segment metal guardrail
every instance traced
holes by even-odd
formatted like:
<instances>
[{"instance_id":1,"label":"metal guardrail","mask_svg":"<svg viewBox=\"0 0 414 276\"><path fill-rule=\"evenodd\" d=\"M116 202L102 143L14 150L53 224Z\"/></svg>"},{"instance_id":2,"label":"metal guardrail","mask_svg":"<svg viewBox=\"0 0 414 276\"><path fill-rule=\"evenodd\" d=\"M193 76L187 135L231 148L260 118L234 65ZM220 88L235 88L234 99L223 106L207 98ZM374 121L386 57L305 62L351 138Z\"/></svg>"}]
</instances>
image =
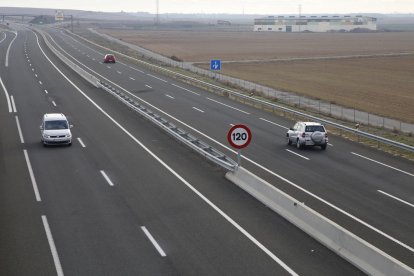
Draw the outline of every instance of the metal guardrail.
<instances>
[{"instance_id":1,"label":"metal guardrail","mask_svg":"<svg viewBox=\"0 0 414 276\"><path fill-rule=\"evenodd\" d=\"M341 124L311 115L292 109L262 100L240 93L230 89L221 87L198 79L193 77L190 77L180 73L175 72L171 70L140 60L131 57L121 53L97 44L83 37L76 34L72 34L88 42L89 43L104 49L112 51L117 54L145 65L167 73L168 74L201 84L223 92L229 93L229 95L247 100L276 109L293 114L329 125L339 129L345 131L352 133L358 136L364 137L381 143L399 148L407 151L414 152L414 147L409 145L405 144L389 139L342 125Z\"/></svg>"},{"instance_id":2,"label":"metal guardrail","mask_svg":"<svg viewBox=\"0 0 414 276\"><path fill-rule=\"evenodd\" d=\"M99 79L98 79L73 62L57 50L49 41L43 31L36 29L42 36L48 48L59 58L67 65L73 70L90 83L96 87L99 87Z\"/></svg>"},{"instance_id":3,"label":"metal guardrail","mask_svg":"<svg viewBox=\"0 0 414 276\"><path fill-rule=\"evenodd\" d=\"M97 78L77 65L53 47L43 32L39 30L37 30L42 36L46 44L58 58L59 58L66 64L81 76L97 88L101 88L114 96L119 100L135 111L138 112L146 118L160 127L179 141L183 143L206 158L228 170L235 171L239 165L236 162L219 151L185 131L179 128L165 119L151 111L151 110L136 102L125 94L116 89L111 87L108 83L102 82Z\"/></svg>"},{"instance_id":4,"label":"metal guardrail","mask_svg":"<svg viewBox=\"0 0 414 276\"><path fill-rule=\"evenodd\" d=\"M173 124L167 120L156 114L149 109L139 104L122 92L114 88L107 83L100 81L99 84L100 87L114 96L123 103L163 129L168 133L179 141L185 144L197 152L213 162L231 171L235 171L238 166L236 162L214 148Z\"/></svg>"}]
</instances>

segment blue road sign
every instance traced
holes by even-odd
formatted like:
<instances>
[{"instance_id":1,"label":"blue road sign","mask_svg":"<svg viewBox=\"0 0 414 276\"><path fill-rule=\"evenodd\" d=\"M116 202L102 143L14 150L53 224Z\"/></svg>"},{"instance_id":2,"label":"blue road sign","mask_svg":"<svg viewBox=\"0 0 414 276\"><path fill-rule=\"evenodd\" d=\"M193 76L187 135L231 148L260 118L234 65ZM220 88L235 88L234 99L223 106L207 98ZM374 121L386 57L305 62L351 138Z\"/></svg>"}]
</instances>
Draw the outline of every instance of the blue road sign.
<instances>
[{"instance_id":1,"label":"blue road sign","mask_svg":"<svg viewBox=\"0 0 414 276\"><path fill-rule=\"evenodd\" d=\"M210 65L210 70L215 71L221 70L221 60L211 60Z\"/></svg>"}]
</instances>

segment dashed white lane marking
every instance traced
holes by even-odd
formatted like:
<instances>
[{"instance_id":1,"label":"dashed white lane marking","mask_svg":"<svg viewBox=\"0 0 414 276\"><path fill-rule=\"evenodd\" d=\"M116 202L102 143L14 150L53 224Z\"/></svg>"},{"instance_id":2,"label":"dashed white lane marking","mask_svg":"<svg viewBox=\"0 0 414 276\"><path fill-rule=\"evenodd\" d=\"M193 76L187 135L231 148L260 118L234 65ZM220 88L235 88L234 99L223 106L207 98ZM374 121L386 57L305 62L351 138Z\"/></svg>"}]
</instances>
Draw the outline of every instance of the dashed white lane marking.
<instances>
[{"instance_id":1,"label":"dashed white lane marking","mask_svg":"<svg viewBox=\"0 0 414 276\"><path fill-rule=\"evenodd\" d=\"M309 160L310 160L310 159L304 156L292 151L288 149L285 150L287 151L304 159Z\"/></svg>"},{"instance_id":2,"label":"dashed white lane marking","mask_svg":"<svg viewBox=\"0 0 414 276\"><path fill-rule=\"evenodd\" d=\"M132 77L128 77L132 80L134 81L136 80Z\"/></svg>"},{"instance_id":3,"label":"dashed white lane marking","mask_svg":"<svg viewBox=\"0 0 414 276\"><path fill-rule=\"evenodd\" d=\"M42 81L39 81L39 84L42 85L43 84Z\"/></svg>"},{"instance_id":4,"label":"dashed white lane marking","mask_svg":"<svg viewBox=\"0 0 414 276\"><path fill-rule=\"evenodd\" d=\"M35 195L37 201L40 202L41 202L40 194L38 188L34 175L33 171L28 154L27 150L25 149L24 148L24 153L26 161L27 166L29 171L29 173L31 180Z\"/></svg>"},{"instance_id":5,"label":"dashed white lane marking","mask_svg":"<svg viewBox=\"0 0 414 276\"><path fill-rule=\"evenodd\" d=\"M35 74L35 77L38 78L38 76L39 75Z\"/></svg>"},{"instance_id":6,"label":"dashed white lane marking","mask_svg":"<svg viewBox=\"0 0 414 276\"><path fill-rule=\"evenodd\" d=\"M33 68L30 70L35 71L35 69Z\"/></svg>"},{"instance_id":7,"label":"dashed white lane marking","mask_svg":"<svg viewBox=\"0 0 414 276\"><path fill-rule=\"evenodd\" d=\"M159 245L156 240L155 240L151 234L146 228L145 226L141 226L141 228L144 233L156 249L162 257L166 257L167 256L163 250Z\"/></svg>"},{"instance_id":8,"label":"dashed white lane marking","mask_svg":"<svg viewBox=\"0 0 414 276\"><path fill-rule=\"evenodd\" d=\"M16 105L15 104L14 98L11 94L10 98L12 106L12 109L14 113L17 113Z\"/></svg>"},{"instance_id":9,"label":"dashed white lane marking","mask_svg":"<svg viewBox=\"0 0 414 276\"><path fill-rule=\"evenodd\" d=\"M147 88L152 89L152 87L148 85L145 85Z\"/></svg>"},{"instance_id":10,"label":"dashed white lane marking","mask_svg":"<svg viewBox=\"0 0 414 276\"><path fill-rule=\"evenodd\" d=\"M354 155L370 161L378 164L389 168L400 172L410 176L414 177L414 174L407 172L397 168L391 166L380 162L367 157L361 155L353 152L350 153Z\"/></svg>"},{"instance_id":11,"label":"dashed white lane marking","mask_svg":"<svg viewBox=\"0 0 414 276\"><path fill-rule=\"evenodd\" d=\"M329 146L333 147L334 145L330 143L328 143L328 147Z\"/></svg>"},{"instance_id":12,"label":"dashed white lane marking","mask_svg":"<svg viewBox=\"0 0 414 276\"><path fill-rule=\"evenodd\" d=\"M111 69L111 66L107 66L108 69Z\"/></svg>"},{"instance_id":13,"label":"dashed white lane marking","mask_svg":"<svg viewBox=\"0 0 414 276\"><path fill-rule=\"evenodd\" d=\"M15 116L16 123L20 139L21 143L24 144L24 139L21 128L19 121L18 116Z\"/></svg>"},{"instance_id":14,"label":"dashed white lane marking","mask_svg":"<svg viewBox=\"0 0 414 276\"><path fill-rule=\"evenodd\" d=\"M195 107L192 107L192 109L196 110L202 113L204 113L204 111Z\"/></svg>"},{"instance_id":15,"label":"dashed white lane marking","mask_svg":"<svg viewBox=\"0 0 414 276\"><path fill-rule=\"evenodd\" d=\"M103 170L100 170L101 175L102 175L110 186L114 186L114 185L110 179L107 175Z\"/></svg>"},{"instance_id":16,"label":"dashed white lane marking","mask_svg":"<svg viewBox=\"0 0 414 276\"><path fill-rule=\"evenodd\" d=\"M290 129L284 126L268 120L263 118L258 118L261 120L277 126L287 130L288 129Z\"/></svg>"},{"instance_id":17,"label":"dashed white lane marking","mask_svg":"<svg viewBox=\"0 0 414 276\"><path fill-rule=\"evenodd\" d=\"M414 204L412 204L408 202L397 197L387 193L381 190L377 190L378 192L383 194L398 201L407 205L414 208Z\"/></svg>"},{"instance_id":18,"label":"dashed white lane marking","mask_svg":"<svg viewBox=\"0 0 414 276\"><path fill-rule=\"evenodd\" d=\"M64 275L60 260L58 254L56 247L50 228L47 218L45 215L42 215L42 219L46 234L49 245L54 262L56 270L58 276L62 276Z\"/></svg>"},{"instance_id":19,"label":"dashed white lane marking","mask_svg":"<svg viewBox=\"0 0 414 276\"><path fill-rule=\"evenodd\" d=\"M249 115L251 114L247 112L242 110L229 105L225 104L213 99L206 97L206 99L207 99L214 102L227 107L238 111L245 114Z\"/></svg>"},{"instance_id":20,"label":"dashed white lane marking","mask_svg":"<svg viewBox=\"0 0 414 276\"><path fill-rule=\"evenodd\" d=\"M54 100L53 102L52 100L52 104L56 107L57 106Z\"/></svg>"},{"instance_id":21,"label":"dashed white lane marking","mask_svg":"<svg viewBox=\"0 0 414 276\"><path fill-rule=\"evenodd\" d=\"M118 74L122 74L122 72L121 71L117 71Z\"/></svg>"},{"instance_id":22,"label":"dashed white lane marking","mask_svg":"<svg viewBox=\"0 0 414 276\"><path fill-rule=\"evenodd\" d=\"M200 96L200 93L196 93L196 92L190 90L175 84L171 84L171 85L181 89L183 90L194 94Z\"/></svg>"},{"instance_id":23,"label":"dashed white lane marking","mask_svg":"<svg viewBox=\"0 0 414 276\"><path fill-rule=\"evenodd\" d=\"M81 139L82 138L77 138L78 141L83 148L86 148L86 146Z\"/></svg>"},{"instance_id":24,"label":"dashed white lane marking","mask_svg":"<svg viewBox=\"0 0 414 276\"><path fill-rule=\"evenodd\" d=\"M48 92L45 88L44 92L47 94L48 94Z\"/></svg>"},{"instance_id":25,"label":"dashed white lane marking","mask_svg":"<svg viewBox=\"0 0 414 276\"><path fill-rule=\"evenodd\" d=\"M172 99L176 99L175 98L167 94L164 95L167 97Z\"/></svg>"},{"instance_id":26,"label":"dashed white lane marking","mask_svg":"<svg viewBox=\"0 0 414 276\"><path fill-rule=\"evenodd\" d=\"M163 82L167 83L167 81L158 77L151 74L146 74L149 76L159 80Z\"/></svg>"}]
</instances>

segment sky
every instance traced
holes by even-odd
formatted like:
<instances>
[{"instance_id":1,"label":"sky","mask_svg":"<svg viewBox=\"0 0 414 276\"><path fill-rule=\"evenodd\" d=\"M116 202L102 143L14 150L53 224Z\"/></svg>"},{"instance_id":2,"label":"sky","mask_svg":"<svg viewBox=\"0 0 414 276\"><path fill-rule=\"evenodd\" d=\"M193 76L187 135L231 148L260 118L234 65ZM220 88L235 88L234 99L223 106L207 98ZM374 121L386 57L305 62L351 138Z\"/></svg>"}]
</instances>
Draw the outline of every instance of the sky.
<instances>
[{"instance_id":1,"label":"sky","mask_svg":"<svg viewBox=\"0 0 414 276\"><path fill-rule=\"evenodd\" d=\"M414 0L208 0L159 0L159 13L207 13L256 14L298 14L300 5L302 14L310 14L333 13L339 14L354 13L414 13ZM60 9L69 9L110 12L143 12L156 13L156 0L47 0L0 0L0 14L1 12L1 7L26 7Z\"/></svg>"}]
</instances>

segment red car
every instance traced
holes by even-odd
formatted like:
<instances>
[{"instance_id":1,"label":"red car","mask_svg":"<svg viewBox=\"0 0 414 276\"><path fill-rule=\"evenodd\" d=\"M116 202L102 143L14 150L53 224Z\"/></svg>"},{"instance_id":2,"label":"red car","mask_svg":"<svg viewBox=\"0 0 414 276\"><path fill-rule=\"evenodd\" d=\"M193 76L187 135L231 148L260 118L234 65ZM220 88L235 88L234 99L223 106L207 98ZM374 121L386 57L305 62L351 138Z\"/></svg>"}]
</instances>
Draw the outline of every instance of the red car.
<instances>
[{"instance_id":1,"label":"red car","mask_svg":"<svg viewBox=\"0 0 414 276\"><path fill-rule=\"evenodd\" d=\"M117 62L115 60L115 56L111 54L106 54L104 58L104 61L102 62L107 63L113 63Z\"/></svg>"}]
</instances>

